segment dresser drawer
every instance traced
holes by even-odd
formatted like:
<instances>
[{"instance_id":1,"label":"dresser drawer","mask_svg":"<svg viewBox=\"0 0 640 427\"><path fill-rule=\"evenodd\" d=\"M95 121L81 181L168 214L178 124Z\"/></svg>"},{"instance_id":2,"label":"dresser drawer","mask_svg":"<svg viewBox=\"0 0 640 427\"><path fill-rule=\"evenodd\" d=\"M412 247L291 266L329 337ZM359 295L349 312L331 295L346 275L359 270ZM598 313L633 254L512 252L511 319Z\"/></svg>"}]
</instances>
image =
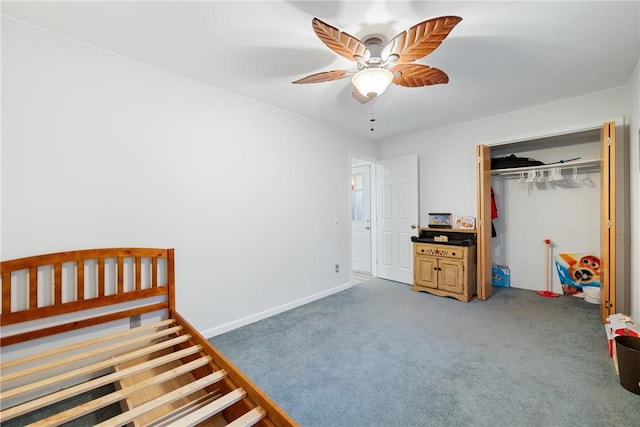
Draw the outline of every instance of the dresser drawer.
<instances>
[{"instance_id":1,"label":"dresser drawer","mask_svg":"<svg viewBox=\"0 0 640 427\"><path fill-rule=\"evenodd\" d=\"M464 247L455 246L447 245L427 244L423 243L415 243L414 246L416 255L421 255L436 256L446 258L451 258L462 259L464 255Z\"/></svg>"}]
</instances>

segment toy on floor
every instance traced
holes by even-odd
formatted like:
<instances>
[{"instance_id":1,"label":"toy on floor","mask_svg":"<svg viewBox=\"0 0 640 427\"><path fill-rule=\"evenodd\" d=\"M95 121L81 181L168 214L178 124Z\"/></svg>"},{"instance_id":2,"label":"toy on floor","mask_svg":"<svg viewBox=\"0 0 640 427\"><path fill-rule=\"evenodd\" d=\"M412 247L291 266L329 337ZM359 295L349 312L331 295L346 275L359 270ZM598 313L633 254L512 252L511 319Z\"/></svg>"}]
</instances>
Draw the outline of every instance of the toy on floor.
<instances>
[{"instance_id":1,"label":"toy on floor","mask_svg":"<svg viewBox=\"0 0 640 427\"><path fill-rule=\"evenodd\" d=\"M541 296L551 298L555 298L559 297L559 294L554 294L550 289L550 246L552 242L549 238L544 240L546 251L545 250L546 257L545 262L546 266L545 273L545 282L546 286L544 291L537 291L536 293Z\"/></svg>"},{"instance_id":2,"label":"toy on floor","mask_svg":"<svg viewBox=\"0 0 640 427\"><path fill-rule=\"evenodd\" d=\"M577 295L583 292L583 286L600 287L600 268L601 262L600 257L592 253L562 253L557 255L555 261L562 288L565 295Z\"/></svg>"}]
</instances>

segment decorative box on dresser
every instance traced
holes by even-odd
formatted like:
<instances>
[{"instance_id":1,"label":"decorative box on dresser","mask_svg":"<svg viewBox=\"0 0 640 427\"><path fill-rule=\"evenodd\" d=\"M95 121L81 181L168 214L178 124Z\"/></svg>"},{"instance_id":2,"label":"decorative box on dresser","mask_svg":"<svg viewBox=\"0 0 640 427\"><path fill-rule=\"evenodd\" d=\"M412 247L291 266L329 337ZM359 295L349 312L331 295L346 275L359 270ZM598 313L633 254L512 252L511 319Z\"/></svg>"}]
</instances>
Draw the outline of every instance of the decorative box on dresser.
<instances>
[{"instance_id":1,"label":"decorative box on dresser","mask_svg":"<svg viewBox=\"0 0 640 427\"><path fill-rule=\"evenodd\" d=\"M412 238L414 249L414 281L412 289L416 291L424 291L435 295L452 297L465 302L470 301L476 293L476 230L442 229L421 228L419 237Z\"/></svg>"}]
</instances>

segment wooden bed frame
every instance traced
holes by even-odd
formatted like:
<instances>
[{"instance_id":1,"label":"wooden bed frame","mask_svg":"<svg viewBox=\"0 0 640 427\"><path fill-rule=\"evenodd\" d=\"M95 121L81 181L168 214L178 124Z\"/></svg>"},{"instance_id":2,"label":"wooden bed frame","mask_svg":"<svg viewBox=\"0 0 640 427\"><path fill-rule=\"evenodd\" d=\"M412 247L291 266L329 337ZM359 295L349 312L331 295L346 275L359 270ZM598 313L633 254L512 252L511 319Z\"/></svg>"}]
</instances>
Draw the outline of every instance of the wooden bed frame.
<instances>
[{"instance_id":1,"label":"wooden bed frame","mask_svg":"<svg viewBox=\"0 0 640 427\"><path fill-rule=\"evenodd\" d=\"M123 412L99 424L112 426L127 425L297 426L294 421L178 313L175 304L174 249L149 248L111 248L63 252L5 261L0 264L2 287L1 338L2 362L0 366L0 421L4 422L58 406L57 403L111 384L115 391L52 415L48 413L34 425L59 425L118 402Z\"/></svg>"}]
</instances>

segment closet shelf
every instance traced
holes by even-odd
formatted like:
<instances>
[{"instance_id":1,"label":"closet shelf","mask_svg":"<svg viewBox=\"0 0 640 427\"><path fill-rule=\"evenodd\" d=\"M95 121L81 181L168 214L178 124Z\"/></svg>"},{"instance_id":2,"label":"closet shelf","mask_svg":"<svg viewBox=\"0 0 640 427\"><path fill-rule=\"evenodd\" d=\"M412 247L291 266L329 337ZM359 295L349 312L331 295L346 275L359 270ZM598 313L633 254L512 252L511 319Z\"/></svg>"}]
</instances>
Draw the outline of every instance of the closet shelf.
<instances>
[{"instance_id":1,"label":"closet shelf","mask_svg":"<svg viewBox=\"0 0 640 427\"><path fill-rule=\"evenodd\" d=\"M576 167L580 169L584 169L588 168L593 169L599 169L601 160L599 159L593 159L591 160L581 160L535 166L514 168L496 169L491 170L491 175L507 175L518 174L522 172L540 170L549 170L555 168L559 168L563 169Z\"/></svg>"}]
</instances>

